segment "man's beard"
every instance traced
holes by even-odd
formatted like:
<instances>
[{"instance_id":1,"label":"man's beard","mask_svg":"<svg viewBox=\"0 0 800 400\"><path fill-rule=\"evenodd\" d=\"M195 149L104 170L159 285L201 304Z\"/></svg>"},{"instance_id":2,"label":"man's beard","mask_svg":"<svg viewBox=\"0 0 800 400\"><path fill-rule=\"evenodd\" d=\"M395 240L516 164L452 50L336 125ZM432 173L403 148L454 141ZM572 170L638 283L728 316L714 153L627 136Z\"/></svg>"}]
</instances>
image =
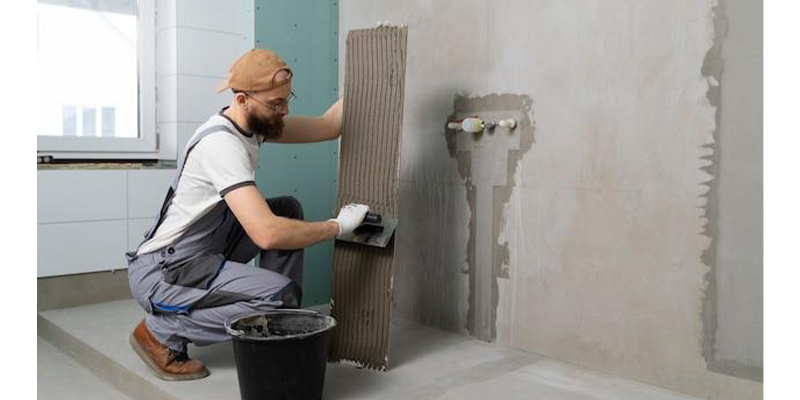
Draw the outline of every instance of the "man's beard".
<instances>
[{"instance_id":1,"label":"man's beard","mask_svg":"<svg viewBox=\"0 0 800 400\"><path fill-rule=\"evenodd\" d=\"M249 112L246 116L247 125L250 133L257 135L261 140L259 141L272 140L277 139L282 135L284 126L283 117L277 114L270 117L265 117L257 116Z\"/></svg>"}]
</instances>

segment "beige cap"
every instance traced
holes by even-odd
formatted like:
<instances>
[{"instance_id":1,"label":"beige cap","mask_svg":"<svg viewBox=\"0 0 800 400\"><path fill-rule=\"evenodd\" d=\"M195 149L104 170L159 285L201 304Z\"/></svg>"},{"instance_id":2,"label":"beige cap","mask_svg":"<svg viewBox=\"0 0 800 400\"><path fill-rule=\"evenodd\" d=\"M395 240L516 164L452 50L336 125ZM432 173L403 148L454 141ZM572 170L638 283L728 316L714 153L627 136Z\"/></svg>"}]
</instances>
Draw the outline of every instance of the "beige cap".
<instances>
[{"instance_id":1,"label":"beige cap","mask_svg":"<svg viewBox=\"0 0 800 400\"><path fill-rule=\"evenodd\" d=\"M292 71L288 66L275 52L264 49L251 49L242 56L230 67L228 78L222 82L217 87L217 91L221 92L229 88L242 91L256 91L265 90L281 86L290 82L292 75ZM284 70L290 74L285 78L279 81L275 80L277 73Z\"/></svg>"}]
</instances>

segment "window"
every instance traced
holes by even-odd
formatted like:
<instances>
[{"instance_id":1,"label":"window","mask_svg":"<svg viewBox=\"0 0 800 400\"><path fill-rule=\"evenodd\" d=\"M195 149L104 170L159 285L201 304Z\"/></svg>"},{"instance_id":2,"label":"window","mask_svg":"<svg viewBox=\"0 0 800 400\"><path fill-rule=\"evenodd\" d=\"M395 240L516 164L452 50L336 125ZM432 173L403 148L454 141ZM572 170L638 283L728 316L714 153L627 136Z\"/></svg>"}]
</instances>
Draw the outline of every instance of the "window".
<instances>
[{"instance_id":1,"label":"window","mask_svg":"<svg viewBox=\"0 0 800 400\"><path fill-rule=\"evenodd\" d=\"M95 136L96 130L96 119L95 112L94 108L83 108L82 125L82 136L87 137Z\"/></svg>"},{"instance_id":2,"label":"window","mask_svg":"<svg viewBox=\"0 0 800 400\"><path fill-rule=\"evenodd\" d=\"M115 115L115 107L102 107L102 136L107 137L115 137L116 128Z\"/></svg>"},{"instance_id":3,"label":"window","mask_svg":"<svg viewBox=\"0 0 800 400\"><path fill-rule=\"evenodd\" d=\"M154 0L37 0L37 58L38 88L37 149L39 153L52 155L56 158L134 158L141 159L157 157L155 124Z\"/></svg>"},{"instance_id":4,"label":"window","mask_svg":"<svg viewBox=\"0 0 800 400\"><path fill-rule=\"evenodd\" d=\"M76 136L77 132L77 110L76 106L70 105L64 105L62 108L62 136Z\"/></svg>"}]
</instances>

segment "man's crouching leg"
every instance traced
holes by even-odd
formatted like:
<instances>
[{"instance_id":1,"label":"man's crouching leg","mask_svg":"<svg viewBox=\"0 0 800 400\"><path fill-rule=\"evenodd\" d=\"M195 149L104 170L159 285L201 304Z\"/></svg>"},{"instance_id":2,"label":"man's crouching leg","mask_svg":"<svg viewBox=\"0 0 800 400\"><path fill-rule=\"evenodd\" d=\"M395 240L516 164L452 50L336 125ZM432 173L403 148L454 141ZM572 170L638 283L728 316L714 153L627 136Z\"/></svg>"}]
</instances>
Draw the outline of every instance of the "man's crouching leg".
<instances>
[{"instance_id":1,"label":"man's crouching leg","mask_svg":"<svg viewBox=\"0 0 800 400\"><path fill-rule=\"evenodd\" d=\"M129 264L129 282L131 293L138 303L147 312L146 318L139 323L129 337L129 342L133 350L154 373L158 377L165 380L183 380L200 379L210 374L201 361L189 359L186 350L185 341L174 335L168 342L164 335L160 338L154 335L146 320L156 321L160 318L155 315L151 301L151 289L158 284L161 279L160 265L156 259L157 253L140 256Z\"/></svg>"},{"instance_id":2,"label":"man's crouching leg","mask_svg":"<svg viewBox=\"0 0 800 400\"><path fill-rule=\"evenodd\" d=\"M260 253L260 267L289 277L299 285L302 286L303 282L303 269L304 249L285 250L262 250ZM303 220L304 216L303 209L300 202L295 198L291 196L281 196L283 197L270 198L266 200L269 206L275 215L293 219ZM301 307L299 303L297 307Z\"/></svg>"},{"instance_id":3,"label":"man's crouching leg","mask_svg":"<svg viewBox=\"0 0 800 400\"><path fill-rule=\"evenodd\" d=\"M278 308L298 308L302 299L302 293L298 284L286 276L270 271L227 260L196 305L188 310L170 312L169 306L157 302L163 309L147 315L146 320L139 324L131 336L131 344L136 352L158 377L168 380L181 380L198 379L206 376L210 373L200 361L189 359L187 352L187 343L203 346L229 340L224 324L227 319L247 313L270 310ZM187 291L196 291L200 289L186 288Z\"/></svg>"},{"instance_id":4,"label":"man's crouching leg","mask_svg":"<svg viewBox=\"0 0 800 400\"><path fill-rule=\"evenodd\" d=\"M150 369L154 372L156 376L164 380L175 381L200 379L210 374L201 361L189 358L186 349L176 350L170 348L161 343L153 336L143 319L135 328L129 339L130 344L134 351Z\"/></svg>"}]
</instances>

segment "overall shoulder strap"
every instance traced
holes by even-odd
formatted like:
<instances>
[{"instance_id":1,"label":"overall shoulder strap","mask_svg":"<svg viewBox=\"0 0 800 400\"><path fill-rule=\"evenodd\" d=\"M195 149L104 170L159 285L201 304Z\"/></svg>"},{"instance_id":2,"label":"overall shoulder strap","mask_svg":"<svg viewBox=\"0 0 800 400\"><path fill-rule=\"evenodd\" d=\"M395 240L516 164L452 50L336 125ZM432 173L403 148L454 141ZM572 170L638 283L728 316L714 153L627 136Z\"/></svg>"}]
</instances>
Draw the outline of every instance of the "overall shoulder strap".
<instances>
[{"instance_id":1,"label":"overall shoulder strap","mask_svg":"<svg viewBox=\"0 0 800 400\"><path fill-rule=\"evenodd\" d=\"M156 223L145 233L143 241L137 247L137 253L139 248L145 242L151 239L162 222L166 215L169 206L175 195L188 155L195 146L204 138L210 134L221 131L225 131L229 133L234 134L233 130L226 125L219 124L211 126L203 130L194 136L187 145L185 149L180 156L172 183L168 189L156 219Z\"/></svg>"}]
</instances>

